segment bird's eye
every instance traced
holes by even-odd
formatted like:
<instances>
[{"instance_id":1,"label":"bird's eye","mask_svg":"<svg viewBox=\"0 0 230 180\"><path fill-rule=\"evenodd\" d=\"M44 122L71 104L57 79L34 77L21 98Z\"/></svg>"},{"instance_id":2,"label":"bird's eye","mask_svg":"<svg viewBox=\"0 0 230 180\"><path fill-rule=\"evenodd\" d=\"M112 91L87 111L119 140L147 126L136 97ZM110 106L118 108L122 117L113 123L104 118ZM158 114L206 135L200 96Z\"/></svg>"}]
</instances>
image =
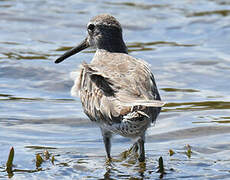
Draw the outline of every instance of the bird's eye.
<instances>
[{"instance_id":1,"label":"bird's eye","mask_svg":"<svg viewBox=\"0 0 230 180\"><path fill-rule=\"evenodd\" d=\"M95 27L95 25L93 24L89 24L88 26L88 30L93 31Z\"/></svg>"}]
</instances>

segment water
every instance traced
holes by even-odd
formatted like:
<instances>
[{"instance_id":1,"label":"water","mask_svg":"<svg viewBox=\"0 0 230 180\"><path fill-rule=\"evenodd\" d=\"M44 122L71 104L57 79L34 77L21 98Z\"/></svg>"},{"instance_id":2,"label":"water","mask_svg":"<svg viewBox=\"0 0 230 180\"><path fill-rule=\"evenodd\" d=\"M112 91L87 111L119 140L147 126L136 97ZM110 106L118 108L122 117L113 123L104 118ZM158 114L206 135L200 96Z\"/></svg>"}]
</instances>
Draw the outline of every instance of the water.
<instances>
[{"instance_id":1,"label":"water","mask_svg":"<svg viewBox=\"0 0 230 180\"><path fill-rule=\"evenodd\" d=\"M5 166L11 146L15 148L14 169L24 170L13 174L13 179L133 179L156 179L161 177L157 172L159 156L163 157L166 174L162 179L230 179L230 160L229 156L230 146L230 110L229 82L230 76L230 57L229 53L230 43L230 4L228 0L208 0L194 1L188 0L164 1L78 1L70 0L66 1L44 0L33 1L23 0L17 1L5 0L0 2L0 133L0 178L8 178ZM147 157L145 164L141 164L136 161L133 154L124 159L121 154L131 146L131 142L124 138L116 136L113 141L112 154L115 160L111 163L106 163L104 148L99 129L91 124L83 112L79 100L71 97L69 92L73 82L68 75L83 61L89 62L94 54L91 50L80 53L57 65L52 62L66 50L74 46L84 38L86 33L85 27L91 17L104 12L112 14L120 21L123 27L124 37L131 55L146 60L150 64L163 100L167 102L155 126L151 127L147 133L146 153ZM40 168L36 168L35 157L37 153L41 154L46 150L56 158L53 165L50 159L43 162ZM191 147L192 153L190 158L186 155L188 143ZM175 152L174 156L169 156L169 148Z\"/></svg>"}]
</instances>

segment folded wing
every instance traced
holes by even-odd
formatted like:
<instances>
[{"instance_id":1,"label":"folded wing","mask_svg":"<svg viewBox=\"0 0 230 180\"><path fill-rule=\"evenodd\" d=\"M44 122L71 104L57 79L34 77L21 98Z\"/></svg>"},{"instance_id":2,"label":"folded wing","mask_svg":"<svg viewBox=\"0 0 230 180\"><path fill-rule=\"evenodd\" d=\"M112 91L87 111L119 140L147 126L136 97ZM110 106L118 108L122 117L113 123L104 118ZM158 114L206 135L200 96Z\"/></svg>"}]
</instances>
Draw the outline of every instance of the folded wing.
<instances>
[{"instance_id":1,"label":"folded wing","mask_svg":"<svg viewBox=\"0 0 230 180\"><path fill-rule=\"evenodd\" d=\"M81 100L86 113L92 121L103 121L110 124L120 122L123 116L126 116L134 111L143 112L144 116L148 115L154 122L161 108L164 104L161 100L152 74L147 64L128 55L124 54L126 61L122 61L121 53L119 56L114 55L109 61L100 61L96 63L89 64L83 63L81 69L78 82L75 82L74 91L79 91Z\"/></svg>"}]
</instances>

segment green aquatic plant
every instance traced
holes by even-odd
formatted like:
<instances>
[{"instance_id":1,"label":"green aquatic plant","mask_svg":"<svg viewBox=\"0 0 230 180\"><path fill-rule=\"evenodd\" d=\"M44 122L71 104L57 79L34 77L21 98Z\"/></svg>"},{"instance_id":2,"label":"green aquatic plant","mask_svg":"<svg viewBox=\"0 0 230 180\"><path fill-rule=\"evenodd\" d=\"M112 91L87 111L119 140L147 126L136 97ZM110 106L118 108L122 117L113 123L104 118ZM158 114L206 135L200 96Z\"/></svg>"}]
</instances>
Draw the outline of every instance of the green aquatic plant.
<instances>
[{"instance_id":1,"label":"green aquatic plant","mask_svg":"<svg viewBox=\"0 0 230 180\"><path fill-rule=\"evenodd\" d=\"M166 174L163 162L163 158L161 156L158 161L158 165L159 163L158 167L158 171L156 172L160 173L160 178L163 178L164 174Z\"/></svg>"},{"instance_id":2,"label":"green aquatic plant","mask_svg":"<svg viewBox=\"0 0 230 180\"><path fill-rule=\"evenodd\" d=\"M191 147L188 143L186 146L187 152L186 150L186 155L189 157L187 158L191 158L192 150L191 151Z\"/></svg>"},{"instance_id":3,"label":"green aquatic plant","mask_svg":"<svg viewBox=\"0 0 230 180\"><path fill-rule=\"evenodd\" d=\"M43 162L48 161L49 161L54 165L55 158L53 154L52 157L48 150L44 150L42 154L41 152L41 156L40 154L36 154L36 166L37 168L40 167Z\"/></svg>"},{"instance_id":4,"label":"green aquatic plant","mask_svg":"<svg viewBox=\"0 0 230 180\"><path fill-rule=\"evenodd\" d=\"M51 159L51 162L54 166L54 163L55 159L54 154Z\"/></svg>"},{"instance_id":5,"label":"green aquatic plant","mask_svg":"<svg viewBox=\"0 0 230 180\"><path fill-rule=\"evenodd\" d=\"M11 147L8 158L6 165L6 170L8 174L9 177L12 177L13 175L13 168L12 170L13 165L14 153L14 149L15 148Z\"/></svg>"},{"instance_id":6,"label":"green aquatic plant","mask_svg":"<svg viewBox=\"0 0 230 180\"><path fill-rule=\"evenodd\" d=\"M172 156L176 153L171 149L169 149L169 155Z\"/></svg>"},{"instance_id":7,"label":"green aquatic plant","mask_svg":"<svg viewBox=\"0 0 230 180\"><path fill-rule=\"evenodd\" d=\"M40 154L36 154L36 168L39 168L43 162L44 161Z\"/></svg>"},{"instance_id":8,"label":"green aquatic plant","mask_svg":"<svg viewBox=\"0 0 230 180\"><path fill-rule=\"evenodd\" d=\"M15 153L14 150L13 146L10 150L7 162L6 163L6 168L5 170L8 174L8 176L9 178L13 177L14 173L13 175L13 172L21 172L32 173L37 172L42 170L42 168L38 168L41 164L43 161L42 157L38 154L36 156L36 165L37 169L32 170L24 169L13 169L13 164L14 156Z\"/></svg>"}]
</instances>

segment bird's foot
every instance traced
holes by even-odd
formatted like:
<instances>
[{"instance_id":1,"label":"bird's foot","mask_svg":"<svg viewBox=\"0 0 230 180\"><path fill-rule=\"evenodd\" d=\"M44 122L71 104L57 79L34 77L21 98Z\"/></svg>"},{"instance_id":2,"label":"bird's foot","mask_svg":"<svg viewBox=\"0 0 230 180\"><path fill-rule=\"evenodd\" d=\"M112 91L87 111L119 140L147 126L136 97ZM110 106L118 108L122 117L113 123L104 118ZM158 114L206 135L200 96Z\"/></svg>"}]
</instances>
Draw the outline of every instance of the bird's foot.
<instances>
[{"instance_id":1,"label":"bird's foot","mask_svg":"<svg viewBox=\"0 0 230 180\"><path fill-rule=\"evenodd\" d=\"M112 161L112 158L111 157L107 157L106 160L106 165L111 165Z\"/></svg>"},{"instance_id":2,"label":"bird's foot","mask_svg":"<svg viewBox=\"0 0 230 180\"><path fill-rule=\"evenodd\" d=\"M144 155L140 155L138 158L138 161L141 162L145 162L145 156Z\"/></svg>"}]
</instances>

